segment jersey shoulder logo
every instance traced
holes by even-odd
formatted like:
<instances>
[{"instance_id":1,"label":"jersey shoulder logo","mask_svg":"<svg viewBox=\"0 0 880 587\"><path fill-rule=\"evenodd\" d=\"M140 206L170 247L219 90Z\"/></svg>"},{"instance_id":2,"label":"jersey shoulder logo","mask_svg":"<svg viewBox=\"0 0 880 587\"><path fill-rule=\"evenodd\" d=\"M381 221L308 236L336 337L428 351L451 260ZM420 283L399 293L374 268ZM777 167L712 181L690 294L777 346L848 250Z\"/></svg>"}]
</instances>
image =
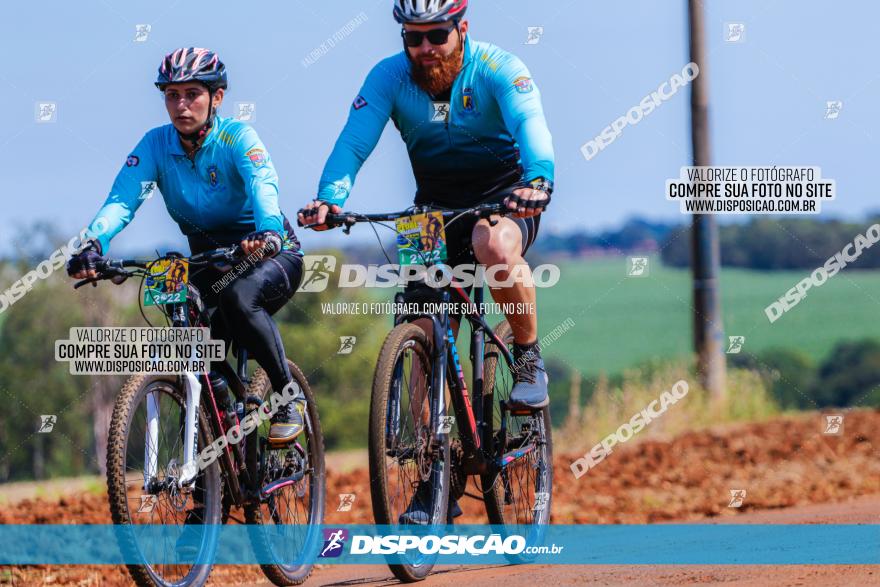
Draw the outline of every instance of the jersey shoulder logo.
<instances>
[{"instance_id":1,"label":"jersey shoulder logo","mask_svg":"<svg viewBox=\"0 0 880 587\"><path fill-rule=\"evenodd\" d=\"M256 167L261 167L267 163L266 156L264 149L258 148L253 148L246 153L246 155L254 165Z\"/></svg>"},{"instance_id":2,"label":"jersey shoulder logo","mask_svg":"<svg viewBox=\"0 0 880 587\"><path fill-rule=\"evenodd\" d=\"M135 155L132 154L127 157L126 164L127 167L134 167L138 165L139 163L139 157Z\"/></svg>"},{"instance_id":3,"label":"jersey shoulder logo","mask_svg":"<svg viewBox=\"0 0 880 587\"><path fill-rule=\"evenodd\" d=\"M356 110L360 110L368 105L367 101L360 95L358 95L353 102L352 106Z\"/></svg>"},{"instance_id":4,"label":"jersey shoulder logo","mask_svg":"<svg viewBox=\"0 0 880 587\"><path fill-rule=\"evenodd\" d=\"M533 86L531 78L526 76L522 76L517 78L512 82L518 92L524 94L529 93L533 91Z\"/></svg>"}]
</instances>

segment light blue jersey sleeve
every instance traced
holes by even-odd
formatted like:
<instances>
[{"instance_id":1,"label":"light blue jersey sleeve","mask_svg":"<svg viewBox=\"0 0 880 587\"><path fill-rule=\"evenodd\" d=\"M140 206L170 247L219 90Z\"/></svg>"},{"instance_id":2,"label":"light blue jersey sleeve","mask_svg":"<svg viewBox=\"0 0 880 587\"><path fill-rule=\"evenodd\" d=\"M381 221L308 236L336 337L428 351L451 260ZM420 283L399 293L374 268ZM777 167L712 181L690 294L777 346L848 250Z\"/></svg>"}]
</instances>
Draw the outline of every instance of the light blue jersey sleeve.
<instances>
[{"instance_id":1,"label":"light blue jersey sleeve","mask_svg":"<svg viewBox=\"0 0 880 587\"><path fill-rule=\"evenodd\" d=\"M106 255L109 249L110 240L131 222L137 210L145 200L152 196L156 189L158 176L158 165L155 157L154 142L157 138L155 133L151 131L145 135L132 152L117 175L107 198L87 229L86 238L98 240L102 249L102 253Z\"/></svg>"},{"instance_id":2,"label":"light blue jersey sleeve","mask_svg":"<svg viewBox=\"0 0 880 587\"><path fill-rule=\"evenodd\" d=\"M554 153L551 134L548 128L542 106L540 92L532 79L529 71L519 58L510 54L493 77L493 85L495 97L501 111L506 127L518 144L523 168L523 180L530 181L542 177L552 182L554 178Z\"/></svg>"},{"instance_id":3,"label":"light blue jersey sleeve","mask_svg":"<svg viewBox=\"0 0 880 587\"><path fill-rule=\"evenodd\" d=\"M390 60L386 60L378 64L368 75L357 97L350 108L348 119L323 170L318 189L318 199L330 203L342 206L348 197L358 172L377 144L391 115L393 104L393 88L399 84L391 72Z\"/></svg>"},{"instance_id":4,"label":"light blue jersey sleeve","mask_svg":"<svg viewBox=\"0 0 880 587\"><path fill-rule=\"evenodd\" d=\"M283 218L280 208L279 200L278 177L273 164L266 149L253 128L247 125L242 125L242 131L236 135L233 152L234 163L243 181L245 190L252 205L254 213L254 221L257 231L272 230L284 236Z\"/></svg>"}]
</instances>

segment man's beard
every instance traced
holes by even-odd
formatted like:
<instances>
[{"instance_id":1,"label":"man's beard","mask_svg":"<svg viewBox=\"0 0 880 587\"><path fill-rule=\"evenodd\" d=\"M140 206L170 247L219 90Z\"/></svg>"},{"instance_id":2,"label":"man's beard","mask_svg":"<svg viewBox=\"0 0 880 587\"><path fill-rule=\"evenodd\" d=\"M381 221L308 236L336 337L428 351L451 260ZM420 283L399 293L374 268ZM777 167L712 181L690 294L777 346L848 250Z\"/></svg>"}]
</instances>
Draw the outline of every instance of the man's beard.
<instances>
[{"instance_id":1,"label":"man's beard","mask_svg":"<svg viewBox=\"0 0 880 587\"><path fill-rule=\"evenodd\" d=\"M411 59L411 77L416 84L431 96L436 96L450 89L460 70L464 43L460 43L457 49L447 56L437 55L438 63L431 66L424 66L416 59Z\"/></svg>"}]
</instances>

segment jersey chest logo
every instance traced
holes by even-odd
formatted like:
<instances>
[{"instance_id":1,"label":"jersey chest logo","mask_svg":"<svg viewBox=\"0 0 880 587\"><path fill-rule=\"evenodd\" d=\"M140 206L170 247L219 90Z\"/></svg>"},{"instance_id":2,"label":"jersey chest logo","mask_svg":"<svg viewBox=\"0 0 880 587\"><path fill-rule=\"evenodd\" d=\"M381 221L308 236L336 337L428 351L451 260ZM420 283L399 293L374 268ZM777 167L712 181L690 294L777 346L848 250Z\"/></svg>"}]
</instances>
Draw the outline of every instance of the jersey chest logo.
<instances>
[{"instance_id":1,"label":"jersey chest logo","mask_svg":"<svg viewBox=\"0 0 880 587\"><path fill-rule=\"evenodd\" d=\"M480 114L477 109L477 104L474 95L474 90L471 88L464 88L462 91L462 109L461 113L466 116L479 116Z\"/></svg>"},{"instance_id":2,"label":"jersey chest logo","mask_svg":"<svg viewBox=\"0 0 880 587\"><path fill-rule=\"evenodd\" d=\"M474 112L476 107L473 95L473 90L470 88L465 88L462 93L463 101L463 107L465 112Z\"/></svg>"},{"instance_id":3,"label":"jersey chest logo","mask_svg":"<svg viewBox=\"0 0 880 587\"><path fill-rule=\"evenodd\" d=\"M222 183L217 165L212 164L206 168L206 171L209 184L209 191L221 191L226 189Z\"/></svg>"}]
</instances>

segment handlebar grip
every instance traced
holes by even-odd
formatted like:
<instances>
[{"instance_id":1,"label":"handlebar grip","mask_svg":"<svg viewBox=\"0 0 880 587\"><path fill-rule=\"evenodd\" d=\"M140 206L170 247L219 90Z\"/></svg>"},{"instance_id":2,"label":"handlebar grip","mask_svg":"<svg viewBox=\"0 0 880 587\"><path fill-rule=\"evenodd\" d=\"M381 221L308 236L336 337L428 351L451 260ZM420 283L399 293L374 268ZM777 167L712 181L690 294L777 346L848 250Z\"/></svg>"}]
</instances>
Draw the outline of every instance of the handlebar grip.
<instances>
[{"instance_id":1,"label":"handlebar grip","mask_svg":"<svg viewBox=\"0 0 880 587\"><path fill-rule=\"evenodd\" d=\"M343 213L338 214L328 213L325 218L325 225L332 227L345 224L347 219L351 218L351 215ZM297 225L300 227L311 227L318 226L318 223L304 224L297 218ZM303 213L303 210L299 211Z\"/></svg>"},{"instance_id":2,"label":"handlebar grip","mask_svg":"<svg viewBox=\"0 0 880 587\"><path fill-rule=\"evenodd\" d=\"M346 222L352 215L343 213L338 214L328 213L324 222L328 225L341 225L346 223Z\"/></svg>"}]
</instances>

